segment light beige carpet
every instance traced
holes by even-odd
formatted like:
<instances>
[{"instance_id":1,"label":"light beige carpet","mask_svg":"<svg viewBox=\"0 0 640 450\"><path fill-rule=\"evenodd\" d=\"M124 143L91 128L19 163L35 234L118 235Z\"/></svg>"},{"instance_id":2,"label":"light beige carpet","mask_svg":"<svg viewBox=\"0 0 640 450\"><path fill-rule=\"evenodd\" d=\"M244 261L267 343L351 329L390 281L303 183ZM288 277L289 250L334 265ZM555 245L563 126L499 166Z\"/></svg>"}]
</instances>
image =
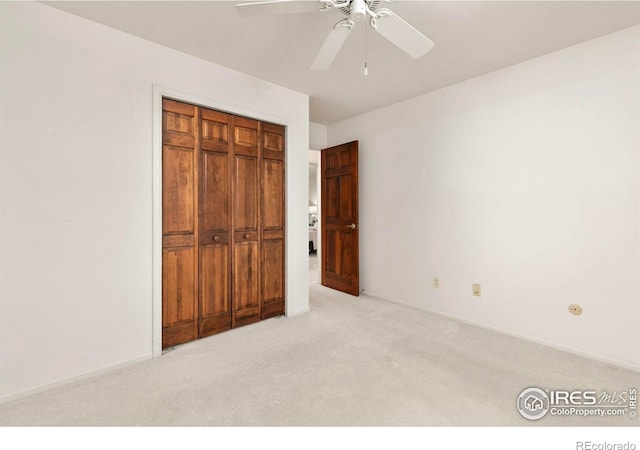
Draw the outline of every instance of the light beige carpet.
<instances>
[{"instance_id":1,"label":"light beige carpet","mask_svg":"<svg viewBox=\"0 0 640 450\"><path fill-rule=\"evenodd\" d=\"M516 398L525 387L536 386L549 388L625 390L640 383L640 374L381 300L363 297L356 299L316 285L311 285L312 312L297 317L272 319L183 345L158 358L0 406L0 425L350 425L415 425L420 426L443 425L590 425L639 425L627 417L546 417L536 422L526 421L516 410Z\"/></svg>"}]
</instances>

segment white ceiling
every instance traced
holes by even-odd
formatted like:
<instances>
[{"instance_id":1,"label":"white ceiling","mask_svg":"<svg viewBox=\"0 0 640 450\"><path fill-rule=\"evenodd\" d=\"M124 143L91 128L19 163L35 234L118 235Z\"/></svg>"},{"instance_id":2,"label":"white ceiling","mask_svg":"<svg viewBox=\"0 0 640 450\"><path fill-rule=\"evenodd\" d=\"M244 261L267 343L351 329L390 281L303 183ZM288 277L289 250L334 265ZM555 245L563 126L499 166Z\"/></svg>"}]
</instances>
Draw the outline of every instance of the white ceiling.
<instances>
[{"instance_id":1,"label":"white ceiling","mask_svg":"<svg viewBox=\"0 0 640 450\"><path fill-rule=\"evenodd\" d=\"M640 2L563 2L545 1L533 2L489 1L453 2L395 1L387 6L437 43L435 48L419 60L412 59L370 29L368 33L368 77L363 75L364 23L358 23L330 70L325 72L311 72L309 68L326 35L335 23L344 16L338 11L242 19L235 11L235 2L222 1L178 2L115 2L76 1L72 2L50 2L46 4L210 61L310 95L310 119L315 122L328 124L437 89L640 23Z\"/></svg>"}]
</instances>

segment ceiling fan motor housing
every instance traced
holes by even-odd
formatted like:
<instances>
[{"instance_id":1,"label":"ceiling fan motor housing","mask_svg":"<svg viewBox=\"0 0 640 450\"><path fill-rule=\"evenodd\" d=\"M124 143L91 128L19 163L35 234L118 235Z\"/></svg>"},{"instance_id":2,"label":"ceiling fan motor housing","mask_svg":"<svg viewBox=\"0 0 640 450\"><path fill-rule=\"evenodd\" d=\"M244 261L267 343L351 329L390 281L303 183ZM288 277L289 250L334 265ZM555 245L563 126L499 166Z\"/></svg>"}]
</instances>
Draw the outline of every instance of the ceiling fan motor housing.
<instances>
[{"instance_id":1,"label":"ceiling fan motor housing","mask_svg":"<svg viewBox=\"0 0 640 450\"><path fill-rule=\"evenodd\" d=\"M364 19L366 16L366 7L365 0L353 0L351 4L351 14L350 16L352 20L358 21Z\"/></svg>"},{"instance_id":2,"label":"ceiling fan motor housing","mask_svg":"<svg viewBox=\"0 0 640 450\"><path fill-rule=\"evenodd\" d=\"M345 15L349 16L352 20L357 21L361 20L366 18L368 12L374 12L377 8L381 0L352 0L349 6L341 7L340 9Z\"/></svg>"}]
</instances>

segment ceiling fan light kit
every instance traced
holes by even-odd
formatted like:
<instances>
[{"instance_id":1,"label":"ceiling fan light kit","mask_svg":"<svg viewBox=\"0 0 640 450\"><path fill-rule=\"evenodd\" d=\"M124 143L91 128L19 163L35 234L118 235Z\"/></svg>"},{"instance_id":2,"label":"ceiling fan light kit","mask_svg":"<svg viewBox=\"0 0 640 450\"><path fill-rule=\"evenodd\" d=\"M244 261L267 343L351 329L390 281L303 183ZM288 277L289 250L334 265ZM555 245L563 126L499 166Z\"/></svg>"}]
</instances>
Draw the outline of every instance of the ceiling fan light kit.
<instances>
[{"instance_id":1,"label":"ceiling fan light kit","mask_svg":"<svg viewBox=\"0 0 640 450\"><path fill-rule=\"evenodd\" d=\"M326 70L330 67L356 23L370 17L369 26L414 59L420 58L434 47L434 43L419 31L387 8L377 8L381 1L390 2L391 0L270 0L236 5L240 16L250 16L324 11L332 9L339 9L348 17L338 22L329 33L311 66L311 70ZM365 75L367 74L365 61Z\"/></svg>"}]
</instances>

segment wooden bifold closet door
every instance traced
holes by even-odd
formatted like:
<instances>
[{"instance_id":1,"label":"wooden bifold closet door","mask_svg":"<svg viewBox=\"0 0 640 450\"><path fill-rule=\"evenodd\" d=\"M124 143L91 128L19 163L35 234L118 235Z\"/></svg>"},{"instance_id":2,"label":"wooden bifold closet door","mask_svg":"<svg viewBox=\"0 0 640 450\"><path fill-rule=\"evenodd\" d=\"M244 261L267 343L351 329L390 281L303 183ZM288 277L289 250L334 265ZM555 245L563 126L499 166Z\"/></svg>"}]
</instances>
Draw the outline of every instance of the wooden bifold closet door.
<instances>
[{"instance_id":1,"label":"wooden bifold closet door","mask_svg":"<svg viewBox=\"0 0 640 450\"><path fill-rule=\"evenodd\" d=\"M171 100L163 99L163 348L185 342L284 313L284 127Z\"/></svg>"}]
</instances>

